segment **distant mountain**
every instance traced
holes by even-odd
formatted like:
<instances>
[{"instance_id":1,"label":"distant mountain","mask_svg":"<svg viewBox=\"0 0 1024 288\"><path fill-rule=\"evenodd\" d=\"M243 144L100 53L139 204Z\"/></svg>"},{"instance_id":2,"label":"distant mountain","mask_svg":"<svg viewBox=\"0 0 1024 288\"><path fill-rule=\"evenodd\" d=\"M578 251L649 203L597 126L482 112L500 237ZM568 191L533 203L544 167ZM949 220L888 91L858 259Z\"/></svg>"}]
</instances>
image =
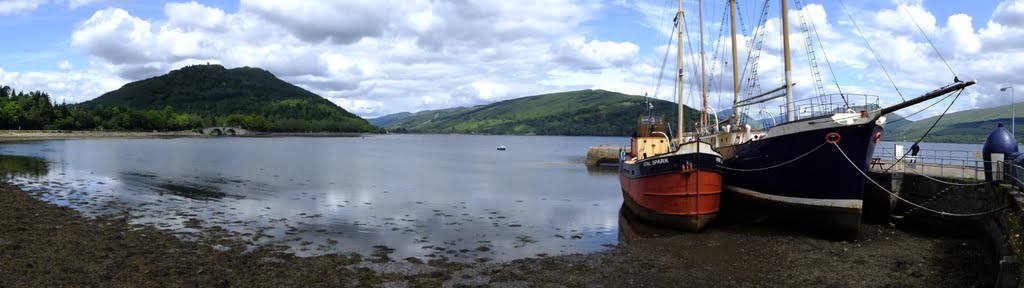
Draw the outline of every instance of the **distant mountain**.
<instances>
[{"instance_id":1,"label":"distant mountain","mask_svg":"<svg viewBox=\"0 0 1024 288\"><path fill-rule=\"evenodd\" d=\"M886 123L884 127L885 131L895 131L900 128L914 123L914 121L903 117L895 113L891 113L883 116L887 117L886 118Z\"/></svg>"},{"instance_id":2,"label":"distant mountain","mask_svg":"<svg viewBox=\"0 0 1024 288\"><path fill-rule=\"evenodd\" d=\"M589 135L622 136L628 135L636 130L638 118L645 108L645 97L628 95L600 90L582 90L525 97L503 101L487 105L423 111L404 116L382 127L394 132L431 133L495 134L544 135ZM666 121L675 125L677 107L676 103L655 99L650 99L656 110ZM687 123L692 123L699 118L699 112L686 106ZM687 124L689 130L693 130L692 124Z\"/></svg>"},{"instance_id":3,"label":"distant mountain","mask_svg":"<svg viewBox=\"0 0 1024 288\"><path fill-rule=\"evenodd\" d=\"M913 141L918 139L934 124L936 125L924 140L930 142L977 143L983 143L991 131L996 128L999 123L1003 123L1009 130L1011 126L1011 105L990 108L966 110L947 114L937 123L935 123L939 116L932 117L916 121L893 129L888 124L882 140L905 141ZM1015 120L1024 126L1024 121L1019 118ZM1018 110L1024 109L1024 105L1017 104Z\"/></svg>"},{"instance_id":4,"label":"distant mountain","mask_svg":"<svg viewBox=\"0 0 1024 288\"><path fill-rule=\"evenodd\" d=\"M725 109L722 111L717 112L717 116L718 116L720 120L718 121L725 121L734 114L733 109L729 108L731 109ZM742 119L741 123L757 123L758 121L754 118L745 113L743 113Z\"/></svg>"},{"instance_id":5,"label":"distant mountain","mask_svg":"<svg viewBox=\"0 0 1024 288\"><path fill-rule=\"evenodd\" d=\"M129 83L116 90L108 92L94 99L77 105L82 108L93 110L117 107L139 110L159 110L170 106L174 111L194 114L204 117L222 119L235 114L234 119L246 119L245 123L258 127L246 127L252 129L274 131L321 131L366 132L378 130L365 120L351 113L318 95L279 79L264 69L246 67L227 69L219 65L193 65L172 71L164 75Z\"/></svg>"},{"instance_id":6,"label":"distant mountain","mask_svg":"<svg viewBox=\"0 0 1024 288\"><path fill-rule=\"evenodd\" d=\"M407 112L401 112L399 113L391 114L371 119L367 119L368 122L376 126L381 127L386 126L394 122L414 114Z\"/></svg>"}]
</instances>

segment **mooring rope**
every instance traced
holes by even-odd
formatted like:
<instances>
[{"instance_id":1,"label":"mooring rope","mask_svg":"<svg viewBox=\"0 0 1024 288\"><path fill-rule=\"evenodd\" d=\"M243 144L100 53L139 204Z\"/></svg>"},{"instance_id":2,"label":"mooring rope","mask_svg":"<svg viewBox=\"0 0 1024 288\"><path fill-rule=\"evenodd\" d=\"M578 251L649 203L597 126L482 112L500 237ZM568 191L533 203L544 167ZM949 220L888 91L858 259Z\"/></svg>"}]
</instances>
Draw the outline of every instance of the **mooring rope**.
<instances>
[{"instance_id":1,"label":"mooring rope","mask_svg":"<svg viewBox=\"0 0 1024 288\"><path fill-rule=\"evenodd\" d=\"M933 123L918 140L913 143L918 144L923 141L926 136L930 133L948 112L949 110L965 89L960 89L947 108L938 117ZM903 160L907 156L905 153L899 160L895 162L882 172L887 172L895 166L898 162Z\"/></svg>"},{"instance_id":2,"label":"mooring rope","mask_svg":"<svg viewBox=\"0 0 1024 288\"><path fill-rule=\"evenodd\" d=\"M726 166L720 165L716 165L723 169L734 171L745 172L751 172L762 171L776 168L790 163L798 160L814 152L819 149L827 143L827 141L798 157L790 160L783 163L767 167L761 168L750 169L732 168Z\"/></svg>"},{"instance_id":3,"label":"mooring rope","mask_svg":"<svg viewBox=\"0 0 1024 288\"><path fill-rule=\"evenodd\" d=\"M996 209L978 213L954 213L935 210L912 202L903 198L887 189L870 177L853 162L838 145L838 143L833 143L836 148L853 167L856 170L862 174L867 179L881 189L901 201L923 210L945 216L960 217L971 217L987 215L993 213L1003 210L1009 207L1008 204Z\"/></svg>"},{"instance_id":4,"label":"mooring rope","mask_svg":"<svg viewBox=\"0 0 1024 288\"><path fill-rule=\"evenodd\" d=\"M996 182L995 180L982 182L972 183L963 183L949 182L931 177L922 173L918 171L914 168L908 166L904 168L911 170L916 174L936 182L948 185L961 186L977 186L986 185L991 183Z\"/></svg>"},{"instance_id":5,"label":"mooring rope","mask_svg":"<svg viewBox=\"0 0 1024 288\"><path fill-rule=\"evenodd\" d=\"M979 186L984 185L995 182L997 181L989 181L973 183L963 183L949 182L928 176L912 167L908 165L904 165L904 168L908 169L912 171L916 174L933 181L944 184L958 186ZM882 148L885 152L889 153L890 151L883 146ZM891 155L895 155L893 151Z\"/></svg>"}]
</instances>

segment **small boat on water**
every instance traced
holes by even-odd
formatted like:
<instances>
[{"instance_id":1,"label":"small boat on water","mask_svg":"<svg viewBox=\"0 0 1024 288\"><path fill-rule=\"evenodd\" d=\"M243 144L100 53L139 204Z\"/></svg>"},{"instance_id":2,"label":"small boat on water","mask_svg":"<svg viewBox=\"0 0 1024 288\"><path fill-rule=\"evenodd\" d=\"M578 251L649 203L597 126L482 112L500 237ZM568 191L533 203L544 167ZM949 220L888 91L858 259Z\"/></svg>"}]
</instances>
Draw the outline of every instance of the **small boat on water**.
<instances>
[{"instance_id":1,"label":"small boat on water","mask_svg":"<svg viewBox=\"0 0 1024 288\"><path fill-rule=\"evenodd\" d=\"M638 122L638 129L630 139L630 149L620 151L619 179L625 206L642 219L661 225L696 232L708 225L718 214L722 187L722 175L719 166L722 162L722 157L710 144L703 142L697 137L684 137L682 72L677 77L678 115L678 126L679 136L674 144L667 125L663 120L663 115L656 115L653 105L648 102L646 111L642 113ZM682 39L682 1L679 1L678 22L679 39ZM677 65L682 68L682 41L679 40Z\"/></svg>"},{"instance_id":2,"label":"small boat on water","mask_svg":"<svg viewBox=\"0 0 1024 288\"><path fill-rule=\"evenodd\" d=\"M508 150L507 149L507 147L503 145L501 145L497 147L497 150L502 151Z\"/></svg>"}]
</instances>

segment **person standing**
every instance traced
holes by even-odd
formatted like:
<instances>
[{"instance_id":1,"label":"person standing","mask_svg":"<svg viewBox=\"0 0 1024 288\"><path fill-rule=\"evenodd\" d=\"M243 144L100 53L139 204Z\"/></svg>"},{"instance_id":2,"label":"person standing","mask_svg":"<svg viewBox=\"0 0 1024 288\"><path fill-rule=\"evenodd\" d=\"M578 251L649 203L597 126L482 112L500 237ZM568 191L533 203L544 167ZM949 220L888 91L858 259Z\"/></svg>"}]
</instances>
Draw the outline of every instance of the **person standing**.
<instances>
[{"instance_id":1,"label":"person standing","mask_svg":"<svg viewBox=\"0 0 1024 288\"><path fill-rule=\"evenodd\" d=\"M910 153L912 157L910 160L911 163L916 162L916 157L918 154L920 150L920 148L917 142L915 142L910 148Z\"/></svg>"}]
</instances>

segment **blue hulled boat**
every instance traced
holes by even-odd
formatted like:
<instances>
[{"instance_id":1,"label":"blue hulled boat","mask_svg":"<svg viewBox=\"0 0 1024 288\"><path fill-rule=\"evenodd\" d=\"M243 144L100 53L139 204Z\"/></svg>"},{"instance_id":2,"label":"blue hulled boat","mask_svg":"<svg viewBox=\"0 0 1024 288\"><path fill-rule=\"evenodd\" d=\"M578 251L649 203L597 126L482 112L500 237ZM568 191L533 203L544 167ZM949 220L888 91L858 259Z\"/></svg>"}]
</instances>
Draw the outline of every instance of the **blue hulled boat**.
<instances>
[{"instance_id":1,"label":"blue hulled boat","mask_svg":"<svg viewBox=\"0 0 1024 288\"><path fill-rule=\"evenodd\" d=\"M736 127L728 127L700 139L713 145L723 157L723 172L724 206L737 208L722 208L755 213L766 217L786 215L796 217L798 225L806 224L840 231L854 236L861 222L866 176L876 143L880 140L886 119L883 115L968 87L976 82L954 79L953 83L902 103L881 109L876 96L844 93L818 96L797 101L793 100L790 61L786 1L781 1L785 84L781 87L741 101L739 95L735 32L733 32L733 118ZM784 121L765 130L754 130L748 125L740 125L739 108L785 97ZM735 16L735 1L729 2ZM718 130L718 124L708 128Z\"/></svg>"}]
</instances>

